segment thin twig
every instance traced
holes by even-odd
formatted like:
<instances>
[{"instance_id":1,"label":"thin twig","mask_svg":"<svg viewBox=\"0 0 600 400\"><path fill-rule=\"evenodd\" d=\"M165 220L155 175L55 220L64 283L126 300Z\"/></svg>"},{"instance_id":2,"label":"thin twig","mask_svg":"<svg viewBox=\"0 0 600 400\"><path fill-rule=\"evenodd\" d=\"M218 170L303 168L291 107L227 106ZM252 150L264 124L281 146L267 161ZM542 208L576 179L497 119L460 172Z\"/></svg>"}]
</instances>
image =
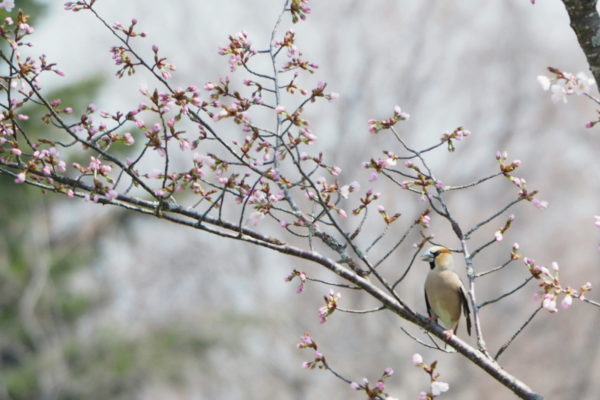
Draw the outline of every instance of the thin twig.
<instances>
[{"instance_id":1,"label":"thin twig","mask_svg":"<svg viewBox=\"0 0 600 400\"><path fill-rule=\"evenodd\" d=\"M489 300L484 302L479 305L478 304L478 308L481 308L499 301L500 300L514 293L523 287L530 281L535 277L531 276L530 276L523 282L513 289L505 293L494 299Z\"/></svg>"},{"instance_id":2,"label":"thin twig","mask_svg":"<svg viewBox=\"0 0 600 400\"><path fill-rule=\"evenodd\" d=\"M493 268L489 270L475 274L474 277L477 278L482 277L486 275L500 270L504 268L510 264L513 260L512 258L510 259L501 265Z\"/></svg>"},{"instance_id":3,"label":"thin twig","mask_svg":"<svg viewBox=\"0 0 600 400\"><path fill-rule=\"evenodd\" d=\"M376 308L364 310L356 310L346 309L338 307L337 306L335 310L347 313L356 314L365 314L377 312L385 309L384 305Z\"/></svg>"},{"instance_id":4,"label":"thin twig","mask_svg":"<svg viewBox=\"0 0 600 400\"><path fill-rule=\"evenodd\" d=\"M486 224L490 222L502 214L506 211L511 207L523 200L525 199L521 197L520 198L513 200L500 210L488 218L478 223L468 230L467 231L464 236L467 238L474 232Z\"/></svg>"},{"instance_id":5,"label":"thin twig","mask_svg":"<svg viewBox=\"0 0 600 400\"><path fill-rule=\"evenodd\" d=\"M499 172L480 179L475 182L468 184L457 186L446 186L444 187L444 191L448 191L459 190L473 187L478 185L486 181L494 178L498 176L502 175L502 172Z\"/></svg>"},{"instance_id":6,"label":"thin twig","mask_svg":"<svg viewBox=\"0 0 600 400\"><path fill-rule=\"evenodd\" d=\"M494 360L498 361L497 360L499 357L509 346L515 339L524 329L533 319L543 307L540 305L525 322L513 335L504 345L500 347L500 348L494 357Z\"/></svg>"}]
</instances>

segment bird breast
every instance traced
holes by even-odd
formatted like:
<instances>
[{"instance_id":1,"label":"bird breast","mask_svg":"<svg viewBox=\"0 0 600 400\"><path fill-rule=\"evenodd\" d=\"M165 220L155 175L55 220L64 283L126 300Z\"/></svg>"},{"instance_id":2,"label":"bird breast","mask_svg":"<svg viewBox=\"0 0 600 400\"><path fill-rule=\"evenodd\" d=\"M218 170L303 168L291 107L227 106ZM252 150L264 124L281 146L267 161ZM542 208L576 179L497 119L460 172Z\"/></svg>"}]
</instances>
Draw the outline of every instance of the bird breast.
<instances>
[{"instance_id":1,"label":"bird breast","mask_svg":"<svg viewBox=\"0 0 600 400\"><path fill-rule=\"evenodd\" d=\"M447 329L454 329L459 320L461 312L461 306L460 289L461 285L460 280L454 271L448 270L433 270L428 275L425 284L425 288L432 312L437 317L439 322Z\"/></svg>"}]
</instances>

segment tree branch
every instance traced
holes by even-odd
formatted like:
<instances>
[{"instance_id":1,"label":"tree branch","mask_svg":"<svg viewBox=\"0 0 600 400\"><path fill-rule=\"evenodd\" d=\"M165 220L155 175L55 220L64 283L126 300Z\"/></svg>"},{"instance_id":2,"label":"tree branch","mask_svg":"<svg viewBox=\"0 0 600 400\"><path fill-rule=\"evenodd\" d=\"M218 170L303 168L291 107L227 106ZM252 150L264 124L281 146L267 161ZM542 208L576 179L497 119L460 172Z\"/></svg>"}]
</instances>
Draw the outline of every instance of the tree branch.
<instances>
[{"instance_id":1,"label":"tree branch","mask_svg":"<svg viewBox=\"0 0 600 400\"><path fill-rule=\"evenodd\" d=\"M597 0L562 0L565 6L570 19L570 25L576 34L579 44L585 55L591 71L598 85L600 82L600 17L596 8Z\"/></svg>"}]
</instances>

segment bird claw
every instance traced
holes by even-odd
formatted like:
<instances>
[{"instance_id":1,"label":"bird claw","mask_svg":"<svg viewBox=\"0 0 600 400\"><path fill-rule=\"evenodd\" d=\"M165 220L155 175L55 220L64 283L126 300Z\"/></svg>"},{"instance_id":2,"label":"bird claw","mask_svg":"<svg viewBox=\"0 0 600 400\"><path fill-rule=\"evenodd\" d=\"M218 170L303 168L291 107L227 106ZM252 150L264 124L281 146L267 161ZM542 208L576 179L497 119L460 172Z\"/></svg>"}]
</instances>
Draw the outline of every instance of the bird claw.
<instances>
[{"instance_id":1,"label":"bird claw","mask_svg":"<svg viewBox=\"0 0 600 400\"><path fill-rule=\"evenodd\" d=\"M444 336L445 340L449 341L454 334L454 333L453 329L450 329L443 331L442 335Z\"/></svg>"}]
</instances>

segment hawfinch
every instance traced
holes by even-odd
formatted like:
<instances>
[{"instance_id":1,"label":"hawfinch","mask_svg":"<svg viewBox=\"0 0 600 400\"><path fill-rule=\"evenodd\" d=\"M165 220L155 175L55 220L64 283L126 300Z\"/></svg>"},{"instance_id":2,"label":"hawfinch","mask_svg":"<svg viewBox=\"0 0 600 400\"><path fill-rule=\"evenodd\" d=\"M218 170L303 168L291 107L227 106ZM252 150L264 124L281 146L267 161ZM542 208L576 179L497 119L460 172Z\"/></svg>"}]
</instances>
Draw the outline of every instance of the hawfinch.
<instances>
[{"instance_id":1,"label":"hawfinch","mask_svg":"<svg viewBox=\"0 0 600 400\"><path fill-rule=\"evenodd\" d=\"M467 299L463 285L459 277L453 270L454 265L451 251L446 248L439 246L433 246L428 251L423 254L422 260L429 262L431 269L427 276L425 283L425 297L427 309L430 318L437 321L445 330L444 334L449 338L453 335L457 328L461 314L461 307L465 314L467 331L470 336L471 330L470 312Z\"/></svg>"}]
</instances>

